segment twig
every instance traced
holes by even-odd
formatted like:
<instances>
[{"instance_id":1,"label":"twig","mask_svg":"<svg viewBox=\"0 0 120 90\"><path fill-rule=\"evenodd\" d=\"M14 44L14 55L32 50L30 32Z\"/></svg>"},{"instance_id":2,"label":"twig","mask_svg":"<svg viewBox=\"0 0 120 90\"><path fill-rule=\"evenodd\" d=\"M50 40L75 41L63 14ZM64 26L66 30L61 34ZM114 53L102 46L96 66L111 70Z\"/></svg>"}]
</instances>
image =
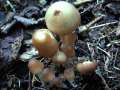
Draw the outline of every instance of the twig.
<instances>
[{"instance_id":1,"label":"twig","mask_svg":"<svg viewBox=\"0 0 120 90\"><path fill-rule=\"evenodd\" d=\"M99 28L105 26L112 25L113 24L117 24L119 22L117 21L113 22L111 22L107 23L94 26L90 27L89 29Z\"/></svg>"},{"instance_id":2,"label":"twig","mask_svg":"<svg viewBox=\"0 0 120 90\"><path fill-rule=\"evenodd\" d=\"M73 2L73 4L78 6L79 5L84 4L82 3L92 2L92 0L75 0L77 1Z\"/></svg>"},{"instance_id":3,"label":"twig","mask_svg":"<svg viewBox=\"0 0 120 90\"><path fill-rule=\"evenodd\" d=\"M82 26L79 27L79 33L81 33L89 30L90 26L94 24L100 20L103 19L104 15L102 15L96 18L92 21L86 25Z\"/></svg>"},{"instance_id":4,"label":"twig","mask_svg":"<svg viewBox=\"0 0 120 90\"><path fill-rule=\"evenodd\" d=\"M115 63L117 56L119 50L117 49L115 56L115 59L113 61L113 68L120 71L120 68L116 67L115 64Z\"/></svg>"},{"instance_id":5,"label":"twig","mask_svg":"<svg viewBox=\"0 0 120 90\"><path fill-rule=\"evenodd\" d=\"M105 90L111 90L105 80L102 75L98 74L101 78L103 83L105 86Z\"/></svg>"},{"instance_id":6,"label":"twig","mask_svg":"<svg viewBox=\"0 0 120 90\"><path fill-rule=\"evenodd\" d=\"M35 25L43 21L44 19L45 18L40 18L37 20L29 19L19 16L14 16L14 18L16 21L21 23L22 24L27 27L28 26Z\"/></svg>"},{"instance_id":7,"label":"twig","mask_svg":"<svg viewBox=\"0 0 120 90\"><path fill-rule=\"evenodd\" d=\"M94 61L94 57L93 57L95 53L93 48L90 48L90 44L88 43L87 42L87 46L91 54L91 57Z\"/></svg>"},{"instance_id":8,"label":"twig","mask_svg":"<svg viewBox=\"0 0 120 90\"><path fill-rule=\"evenodd\" d=\"M103 0L97 0L97 4L103 3L105 1Z\"/></svg>"},{"instance_id":9,"label":"twig","mask_svg":"<svg viewBox=\"0 0 120 90\"><path fill-rule=\"evenodd\" d=\"M107 59L106 59L104 67L105 71L109 72L110 73L114 73L108 69L109 64L110 60L107 56Z\"/></svg>"},{"instance_id":10,"label":"twig","mask_svg":"<svg viewBox=\"0 0 120 90\"><path fill-rule=\"evenodd\" d=\"M79 29L79 33L80 33L91 30L92 29L99 28L105 26L111 25L119 23L119 21L116 21L107 23L94 26L90 26L92 25L104 17L101 17L103 16L99 17L94 20L88 24L83 26L80 26Z\"/></svg>"},{"instance_id":11,"label":"twig","mask_svg":"<svg viewBox=\"0 0 120 90\"><path fill-rule=\"evenodd\" d=\"M103 52L110 58L112 56L110 54L101 48L97 46L97 50L98 49Z\"/></svg>"},{"instance_id":12,"label":"twig","mask_svg":"<svg viewBox=\"0 0 120 90\"><path fill-rule=\"evenodd\" d=\"M16 11L14 7L9 0L6 0L7 5L9 5L13 12L17 12Z\"/></svg>"}]
</instances>

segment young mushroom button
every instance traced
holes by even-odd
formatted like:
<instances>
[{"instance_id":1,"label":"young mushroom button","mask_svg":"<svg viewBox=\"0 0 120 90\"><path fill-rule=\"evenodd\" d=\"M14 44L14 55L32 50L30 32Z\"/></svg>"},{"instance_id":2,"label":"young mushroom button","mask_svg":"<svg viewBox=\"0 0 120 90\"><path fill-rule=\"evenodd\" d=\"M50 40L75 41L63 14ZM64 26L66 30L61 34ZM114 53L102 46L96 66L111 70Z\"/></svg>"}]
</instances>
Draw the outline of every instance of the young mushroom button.
<instances>
[{"instance_id":1,"label":"young mushroom button","mask_svg":"<svg viewBox=\"0 0 120 90\"><path fill-rule=\"evenodd\" d=\"M81 18L80 20L80 15L77 9L71 4L65 1L60 1L53 3L48 9L45 15L45 18L46 24L49 30L60 35L64 35L70 33L72 33L80 24Z\"/></svg>"}]
</instances>

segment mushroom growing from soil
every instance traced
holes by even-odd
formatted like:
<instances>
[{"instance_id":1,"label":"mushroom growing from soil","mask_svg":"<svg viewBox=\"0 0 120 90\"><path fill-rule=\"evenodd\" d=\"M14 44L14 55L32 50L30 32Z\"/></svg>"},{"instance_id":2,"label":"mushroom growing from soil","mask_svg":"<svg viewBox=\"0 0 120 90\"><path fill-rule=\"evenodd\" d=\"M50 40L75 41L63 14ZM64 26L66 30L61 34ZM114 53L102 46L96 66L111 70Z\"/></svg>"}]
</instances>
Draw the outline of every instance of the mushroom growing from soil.
<instances>
[{"instance_id":1,"label":"mushroom growing from soil","mask_svg":"<svg viewBox=\"0 0 120 90\"><path fill-rule=\"evenodd\" d=\"M80 18L80 14L76 8L71 4L65 1L60 1L53 3L48 9L45 15L45 18L46 24L49 30L53 32L58 34L59 35L64 35L70 33L72 33L80 24L81 19Z\"/></svg>"},{"instance_id":2,"label":"mushroom growing from soil","mask_svg":"<svg viewBox=\"0 0 120 90\"><path fill-rule=\"evenodd\" d=\"M83 63L79 63L76 65L76 69L81 73L79 74L87 74L91 72L94 72L96 70L97 66L96 62L88 61L84 61Z\"/></svg>"},{"instance_id":3,"label":"mushroom growing from soil","mask_svg":"<svg viewBox=\"0 0 120 90\"><path fill-rule=\"evenodd\" d=\"M54 56L52 59L53 62L57 64L65 64L67 60L67 57L64 52L63 52L59 50L58 51Z\"/></svg>"},{"instance_id":4,"label":"mushroom growing from soil","mask_svg":"<svg viewBox=\"0 0 120 90\"><path fill-rule=\"evenodd\" d=\"M46 82L50 82L50 81L54 80L55 76L55 75L54 71L50 68L45 68L42 72L42 78L41 79Z\"/></svg>"},{"instance_id":5,"label":"mushroom growing from soil","mask_svg":"<svg viewBox=\"0 0 120 90\"><path fill-rule=\"evenodd\" d=\"M74 80L75 76L75 74L73 68L67 68L69 69L65 69L64 72L64 78L69 81L70 81Z\"/></svg>"},{"instance_id":6,"label":"mushroom growing from soil","mask_svg":"<svg viewBox=\"0 0 120 90\"><path fill-rule=\"evenodd\" d=\"M48 57L53 57L54 55L58 50L59 45L57 41L51 32L47 29L39 29L41 30L37 30L33 35L32 40L33 45L36 47L39 52L41 56Z\"/></svg>"},{"instance_id":7,"label":"mushroom growing from soil","mask_svg":"<svg viewBox=\"0 0 120 90\"><path fill-rule=\"evenodd\" d=\"M31 73L36 74L42 71L44 67L44 64L43 63L36 60L30 60L28 63L28 67Z\"/></svg>"}]
</instances>

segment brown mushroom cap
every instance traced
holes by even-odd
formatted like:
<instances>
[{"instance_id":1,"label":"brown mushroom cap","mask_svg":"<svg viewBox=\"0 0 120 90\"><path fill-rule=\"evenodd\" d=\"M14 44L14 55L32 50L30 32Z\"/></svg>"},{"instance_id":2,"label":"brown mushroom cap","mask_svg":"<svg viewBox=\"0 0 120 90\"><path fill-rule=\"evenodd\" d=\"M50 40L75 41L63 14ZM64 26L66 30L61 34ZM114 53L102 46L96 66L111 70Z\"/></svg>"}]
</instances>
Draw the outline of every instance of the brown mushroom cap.
<instances>
[{"instance_id":1,"label":"brown mushroom cap","mask_svg":"<svg viewBox=\"0 0 120 90\"><path fill-rule=\"evenodd\" d=\"M48 57L53 57L54 55L58 50L59 45L57 41L54 37L52 33L47 29L39 29L41 30L37 30L33 35L32 40L33 45L36 47L39 52L41 56Z\"/></svg>"},{"instance_id":2,"label":"brown mushroom cap","mask_svg":"<svg viewBox=\"0 0 120 90\"><path fill-rule=\"evenodd\" d=\"M98 65L94 62L88 61L86 61L82 63L78 63L76 66L76 69L82 74L88 74L86 73L94 72L96 70L97 66Z\"/></svg>"},{"instance_id":3,"label":"brown mushroom cap","mask_svg":"<svg viewBox=\"0 0 120 90\"><path fill-rule=\"evenodd\" d=\"M42 71L44 67L44 64L43 63L36 60L30 60L28 63L28 67L31 73L32 72L34 74L38 73Z\"/></svg>"},{"instance_id":4,"label":"brown mushroom cap","mask_svg":"<svg viewBox=\"0 0 120 90\"><path fill-rule=\"evenodd\" d=\"M44 82L49 82L53 80L55 78L55 74L54 71L50 68L45 68L42 73L42 80L46 81Z\"/></svg>"},{"instance_id":5,"label":"brown mushroom cap","mask_svg":"<svg viewBox=\"0 0 120 90\"><path fill-rule=\"evenodd\" d=\"M65 69L64 72L64 78L68 80L74 80L75 76L73 68L67 68L69 69Z\"/></svg>"}]
</instances>

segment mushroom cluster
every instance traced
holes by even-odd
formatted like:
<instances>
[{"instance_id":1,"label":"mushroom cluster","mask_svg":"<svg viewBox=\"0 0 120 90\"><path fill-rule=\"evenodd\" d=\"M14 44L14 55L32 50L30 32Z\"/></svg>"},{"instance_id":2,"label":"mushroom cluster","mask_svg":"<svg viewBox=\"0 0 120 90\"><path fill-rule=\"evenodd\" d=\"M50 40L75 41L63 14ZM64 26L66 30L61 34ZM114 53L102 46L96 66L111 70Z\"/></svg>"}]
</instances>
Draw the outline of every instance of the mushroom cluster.
<instances>
[{"instance_id":1,"label":"mushroom cluster","mask_svg":"<svg viewBox=\"0 0 120 90\"><path fill-rule=\"evenodd\" d=\"M46 25L48 29L40 29L35 31L32 38L32 42L34 46L38 51L40 55L41 56L47 58L53 63L57 65L61 65L63 66L67 63L68 59L75 56L74 44L77 39L77 35L75 33L76 28L79 26L81 21L79 12L78 11L73 5L67 2L63 1L59 1L54 3L48 8L48 9L46 13L45 18ZM96 63L92 62L88 61L90 62L79 63L76 65L70 68L65 68L64 72L58 77L55 76L55 72L53 69L46 67L45 66L43 63L36 60L30 60L28 64L29 70L34 74L40 74L42 78L40 78L46 82L48 82L52 81L54 85L58 83L60 83L61 80L74 80L75 76L74 71L74 69L78 70L81 74L85 74L89 72L94 71L96 68ZM59 36L60 40L61 41L57 41L56 36L56 35Z\"/></svg>"}]
</instances>

